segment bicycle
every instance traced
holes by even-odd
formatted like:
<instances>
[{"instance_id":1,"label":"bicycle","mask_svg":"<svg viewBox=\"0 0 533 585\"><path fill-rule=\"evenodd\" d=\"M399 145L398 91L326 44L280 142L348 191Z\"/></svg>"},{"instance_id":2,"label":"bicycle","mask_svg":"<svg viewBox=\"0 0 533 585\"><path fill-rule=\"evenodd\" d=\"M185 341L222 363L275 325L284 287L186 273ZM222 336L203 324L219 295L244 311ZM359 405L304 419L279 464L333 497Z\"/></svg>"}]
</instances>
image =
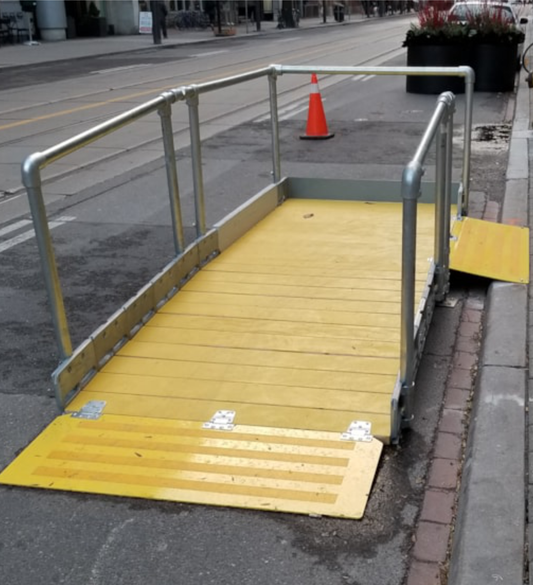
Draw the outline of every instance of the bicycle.
<instances>
[{"instance_id":1,"label":"bicycle","mask_svg":"<svg viewBox=\"0 0 533 585\"><path fill-rule=\"evenodd\" d=\"M527 47L523 52L521 58L521 65L527 73L531 75L533 71L533 43L530 43Z\"/></svg>"},{"instance_id":2,"label":"bicycle","mask_svg":"<svg viewBox=\"0 0 533 585\"><path fill-rule=\"evenodd\" d=\"M207 14L202 11L192 10L180 10L175 16L173 22L174 27L178 30L188 30L192 29L199 30L204 30L211 26L210 20Z\"/></svg>"}]
</instances>

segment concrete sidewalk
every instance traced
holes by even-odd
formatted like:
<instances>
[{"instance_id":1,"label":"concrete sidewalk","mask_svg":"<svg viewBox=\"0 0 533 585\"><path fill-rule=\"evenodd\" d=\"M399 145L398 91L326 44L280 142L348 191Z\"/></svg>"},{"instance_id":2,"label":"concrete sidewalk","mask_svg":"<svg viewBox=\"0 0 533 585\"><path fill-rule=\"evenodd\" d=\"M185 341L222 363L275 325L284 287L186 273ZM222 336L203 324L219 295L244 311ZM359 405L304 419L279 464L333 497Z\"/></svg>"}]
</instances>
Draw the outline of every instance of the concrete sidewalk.
<instances>
[{"instance_id":1,"label":"concrete sidewalk","mask_svg":"<svg viewBox=\"0 0 533 585\"><path fill-rule=\"evenodd\" d=\"M23 44L0 46L0 68L21 66L101 55L106 55L132 51L155 50L160 50L186 44L209 42L230 42L244 37L259 36L273 34L291 35L298 29L277 29L277 22L267 21L261 21L261 31L257 32L255 23L238 24L236 35L216 37L211 29L196 31L179 31L171 26L168 31L168 39L163 39L161 45L154 45L152 35L140 35L111 36L99 38L79 38L58 42L44 42L40 44L31 46ZM347 15L344 23L338 23L329 16L325 24L319 18L312 18L300 19L299 29L308 29L339 26L346 26L367 20L363 15L359 14Z\"/></svg>"},{"instance_id":2,"label":"concrete sidewalk","mask_svg":"<svg viewBox=\"0 0 533 585\"><path fill-rule=\"evenodd\" d=\"M532 566L530 552L533 524L528 513L533 477L533 444L530 426L533 422L528 406L531 400L531 360L528 364L528 348L533 336L529 303L532 286L494 282L489 288L488 303L482 333L482 349L478 367L468 439L464 461L448 584L453 585L478 585L492 583L515 585L531 582ZM526 73L522 70L519 74L506 175L506 185L500 222L526 227L530 225L533 190L530 177L533 136L531 129L531 91L525 82ZM530 12L525 47L533 41L533 25Z\"/></svg>"}]
</instances>

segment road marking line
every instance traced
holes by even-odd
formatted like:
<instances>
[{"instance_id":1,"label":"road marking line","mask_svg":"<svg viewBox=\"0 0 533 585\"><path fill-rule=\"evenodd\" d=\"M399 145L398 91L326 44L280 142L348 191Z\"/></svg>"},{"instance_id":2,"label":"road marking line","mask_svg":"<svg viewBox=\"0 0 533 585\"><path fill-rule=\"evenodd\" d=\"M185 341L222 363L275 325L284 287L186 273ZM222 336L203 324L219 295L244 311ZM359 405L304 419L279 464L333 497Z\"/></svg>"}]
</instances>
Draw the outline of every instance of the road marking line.
<instances>
[{"instance_id":1,"label":"road marking line","mask_svg":"<svg viewBox=\"0 0 533 585\"><path fill-rule=\"evenodd\" d=\"M148 64L135 64L137 65L120 66L118 67L99 70L93 71L89 73L91 74L103 74L113 72L130 70L132 69L149 67L152 65Z\"/></svg>"},{"instance_id":2,"label":"road marking line","mask_svg":"<svg viewBox=\"0 0 533 585\"><path fill-rule=\"evenodd\" d=\"M278 120L280 121L285 120L303 111L307 108L308 101L307 100L303 101L299 101L295 103L291 104L279 109L278 114ZM270 120L270 112L253 120L253 123L258 123ZM326 97L321 100L326 102Z\"/></svg>"},{"instance_id":3,"label":"road marking line","mask_svg":"<svg viewBox=\"0 0 533 585\"><path fill-rule=\"evenodd\" d=\"M31 220L21 220L19 221L14 223L4 228L0 229L0 237L8 234L24 227L31 224Z\"/></svg>"},{"instance_id":4,"label":"road marking line","mask_svg":"<svg viewBox=\"0 0 533 585\"><path fill-rule=\"evenodd\" d=\"M203 57L216 55L229 52L228 50L216 50L218 51L213 51L202 53L195 54L191 55L191 58L199 58Z\"/></svg>"},{"instance_id":5,"label":"road marking line","mask_svg":"<svg viewBox=\"0 0 533 585\"><path fill-rule=\"evenodd\" d=\"M360 81L365 82L377 76L373 75L368 75L366 76Z\"/></svg>"},{"instance_id":6,"label":"road marking line","mask_svg":"<svg viewBox=\"0 0 533 585\"><path fill-rule=\"evenodd\" d=\"M5 251L19 244L31 239L35 236L35 231L32 229L28 231L15 237L0 244L0 253ZM54 229L63 225L68 222L75 220L75 217L67 216L62 216L53 221L49 222L48 226L50 230Z\"/></svg>"},{"instance_id":7,"label":"road marking line","mask_svg":"<svg viewBox=\"0 0 533 585\"><path fill-rule=\"evenodd\" d=\"M134 98L165 91L176 88L175 84L142 91L104 101L96 102L53 113L17 121L0 126L0 130L4 130L33 123L39 121L51 119L86 110L101 107L110 104L123 101L126 102ZM284 58L279 58L278 63L282 64L288 60L290 62L299 57L306 57L324 51L322 46L312 50L309 49L297 51L291 55ZM405 49L401 48L396 51L387 51L385 56L380 61L391 59L405 51ZM242 67L229 71L223 76L228 77L248 71L250 69ZM220 72L192 82L193 83L203 83L220 77ZM271 62L264 62L264 64L259 63L256 67L267 66ZM352 40L345 44L347 48L352 45ZM160 80L147 81L147 83L155 83Z\"/></svg>"}]
</instances>

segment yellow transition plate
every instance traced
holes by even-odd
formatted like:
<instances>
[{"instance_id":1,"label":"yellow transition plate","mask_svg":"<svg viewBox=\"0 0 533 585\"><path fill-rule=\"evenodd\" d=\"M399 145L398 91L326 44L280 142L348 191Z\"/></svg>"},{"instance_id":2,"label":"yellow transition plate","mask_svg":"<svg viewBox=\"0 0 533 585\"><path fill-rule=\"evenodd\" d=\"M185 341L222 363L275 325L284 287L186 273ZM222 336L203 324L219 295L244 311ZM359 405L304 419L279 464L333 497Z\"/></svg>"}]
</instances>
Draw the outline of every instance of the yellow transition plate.
<instances>
[{"instance_id":1,"label":"yellow transition plate","mask_svg":"<svg viewBox=\"0 0 533 585\"><path fill-rule=\"evenodd\" d=\"M529 228L514 226L475 219L466 217L455 221L452 226L452 238L450 244L450 269L502 281L517 283L529 283Z\"/></svg>"},{"instance_id":2,"label":"yellow transition plate","mask_svg":"<svg viewBox=\"0 0 533 585\"><path fill-rule=\"evenodd\" d=\"M375 439L365 442L343 441L338 433L239 426L230 431L210 430L195 422L106 415L97 420L85 420L64 415L57 418L0 476L0 483L32 487L183 502L247 508L358 519L362 518L382 449L382 443Z\"/></svg>"}]
</instances>

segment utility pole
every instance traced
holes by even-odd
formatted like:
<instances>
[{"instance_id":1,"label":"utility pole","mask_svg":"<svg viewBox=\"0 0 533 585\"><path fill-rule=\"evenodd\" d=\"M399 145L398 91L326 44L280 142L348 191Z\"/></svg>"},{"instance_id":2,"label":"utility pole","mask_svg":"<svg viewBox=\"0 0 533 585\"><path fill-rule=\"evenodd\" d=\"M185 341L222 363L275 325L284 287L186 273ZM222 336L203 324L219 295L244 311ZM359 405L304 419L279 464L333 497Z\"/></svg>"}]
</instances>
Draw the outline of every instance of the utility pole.
<instances>
[{"instance_id":1,"label":"utility pole","mask_svg":"<svg viewBox=\"0 0 533 585\"><path fill-rule=\"evenodd\" d=\"M255 16L256 26L256 30L258 33L261 29L261 2L260 0L256 0L255 3L255 11L254 9Z\"/></svg>"},{"instance_id":2,"label":"utility pole","mask_svg":"<svg viewBox=\"0 0 533 585\"><path fill-rule=\"evenodd\" d=\"M327 21L326 6L326 0L322 0L323 16L323 21L324 25Z\"/></svg>"},{"instance_id":3,"label":"utility pole","mask_svg":"<svg viewBox=\"0 0 533 585\"><path fill-rule=\"evenodd\" d=\"M152 29L153 41L155 45L161 44L161 17L160 0L150 0L150 6L152 14Z\"/></svg>"}]
</instances>

